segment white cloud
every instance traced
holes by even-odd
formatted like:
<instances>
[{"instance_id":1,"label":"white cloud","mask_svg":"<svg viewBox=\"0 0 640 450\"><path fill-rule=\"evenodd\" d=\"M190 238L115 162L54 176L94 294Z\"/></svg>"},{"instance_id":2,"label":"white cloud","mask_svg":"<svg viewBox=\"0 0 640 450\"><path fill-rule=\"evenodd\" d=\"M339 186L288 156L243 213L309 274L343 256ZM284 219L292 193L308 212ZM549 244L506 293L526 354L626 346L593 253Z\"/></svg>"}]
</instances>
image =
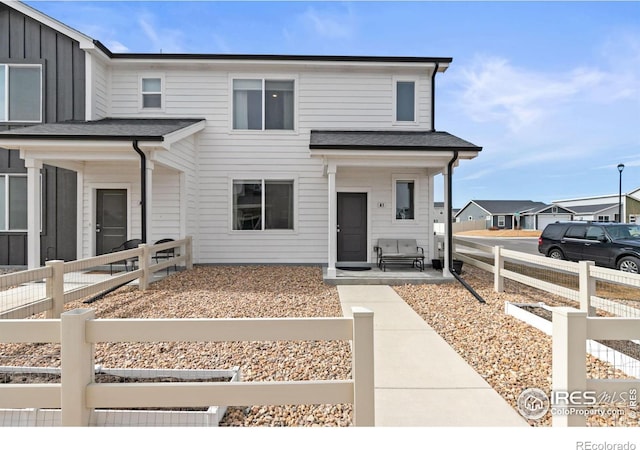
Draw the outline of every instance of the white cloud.
<instances>
[{"instance_id":1,"label":"white cloud","mask_svg":"<svg viewBox=\"0 0 640 450\"><path fill-rule=\"evenodd\" d=\"M115 53L125 53L129 51L129 48L125 45L118 41L112 40L108 40L105 44L109 50Z\"/></svg>"},{"instance_id":2,"label":"white cloud","mask_svg":"<svg viewBox=\"0 0 640 450\"><path fill-rule=\"evenodd\" d=\"M517 67L511 64L507 59L493 56L478 56L473 64L461 72L457 80L460 86L459 99L461 106L473 121L480 122L499 122L507 125L509 130L516 132L524 128L536 125L547 118L563 105L577 100L583 96L591 96L594 91L602 90L610 81L610 76L595 68L579 68L566 73L544 73Z\"/></svg>"},{"instance_id":3,"label":"white cloud","mask_svg":"<svg viewBox=\"0 0 640 450\"><path fill-rule=\"evenodd\" d=\"M150 14L144 14L138 18L138 23L149 42L149 49L146 51L162 53L181 53L185 51L181 43L183 39L183 34L181 31L172 29L156 27L154 24L154 17Z\"/></svg>"},{"instance_id":4,"label":"white cloud","mask_svg":"<svg viewBox=\"0 0 640 450\"><path fill-rule=\"evenodd\" d=\"M301 17L302 21L312 29L319 36L325 38L337 39L349 37L353 35L355 28L355 20L352 9L348 7L342 11L319 10L314 7L309 7Z\"/></svg>"}]
</instances>

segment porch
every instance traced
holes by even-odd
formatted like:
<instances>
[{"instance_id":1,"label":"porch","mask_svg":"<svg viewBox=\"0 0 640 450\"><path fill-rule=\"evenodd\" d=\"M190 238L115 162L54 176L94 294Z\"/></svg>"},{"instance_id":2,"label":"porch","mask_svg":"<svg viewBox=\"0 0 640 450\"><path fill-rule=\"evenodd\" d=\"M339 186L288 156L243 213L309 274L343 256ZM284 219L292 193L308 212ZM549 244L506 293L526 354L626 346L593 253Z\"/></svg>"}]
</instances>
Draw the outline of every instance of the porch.
<instances>
[{"instance_id":1,"label":"porch","mask_svg":"<svg viewBox=\"0 0 640 450\"><path fill-rule=\"evenodd\" d=\"M374 265L365 264L357 266L351 266L347 268L338 264L335 270L335 275L331 274L327 267L323 267L323 280L326 284L333 285L394 285L417 284L438 284L451 282L456 279L447 273L443 274L443 270L437 270L426 264L424 271L409 267L387 267L386 272Z\"/></svg>"}]
</instances>

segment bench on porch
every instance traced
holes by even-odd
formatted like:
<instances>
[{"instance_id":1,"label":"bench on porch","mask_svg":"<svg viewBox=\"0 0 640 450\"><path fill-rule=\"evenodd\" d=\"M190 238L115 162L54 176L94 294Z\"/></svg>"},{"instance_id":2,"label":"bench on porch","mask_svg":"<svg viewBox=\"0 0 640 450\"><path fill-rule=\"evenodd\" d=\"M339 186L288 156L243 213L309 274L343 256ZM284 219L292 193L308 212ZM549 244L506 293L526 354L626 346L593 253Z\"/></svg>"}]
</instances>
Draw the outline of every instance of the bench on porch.
<instances>
[{"instance_id":1,"label":"bench on porch","mask_svg":"<svg viewBox=\"0 0 640 450\"><path fill-rule=\"evenodd\" d=\"M374 247L377 254L377 266L385 272L387 265L410 264L414 267L417 267L420 271L424 271L424 248L417 246L416 239L402 239L380 238L378 241L378 245Z\"/></svg>"}]
</instances>

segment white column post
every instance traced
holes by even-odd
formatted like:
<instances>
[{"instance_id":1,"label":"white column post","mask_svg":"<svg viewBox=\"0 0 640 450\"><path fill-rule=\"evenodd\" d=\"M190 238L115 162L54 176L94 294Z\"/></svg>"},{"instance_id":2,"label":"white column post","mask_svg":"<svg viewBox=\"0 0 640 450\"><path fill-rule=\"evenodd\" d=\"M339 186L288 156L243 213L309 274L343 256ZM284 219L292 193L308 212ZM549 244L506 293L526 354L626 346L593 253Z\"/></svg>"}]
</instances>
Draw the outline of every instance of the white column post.
<instances>
[{"instance_id":1,"label":"white column post","mask_svg":"<svg viewBox=\"0 0 640 450\"><path fill-rule=\"evenodd\" d=\"M27 263L29 269L40 267L40 234L42 218L41 215L41 188L40 171L42 168L42 161L30 159L25 159L25 166L27 169Z\"/></svg>"},{"instance_id":2,"label":"white column post","mask_svg":"<svg viewBox=\"0 0 640 450\"><path fill-rule=\"evenodd\" d=\"M336 277L337 244L337 203L336 180L336 165L331 163L327 169L328 179L328 214L329 218L328 229L328 262L327 277Z\"/></svg>"},{"instance_id":3,"label":"white column post","mask_svg":"<svg viewBox=\"0 0 640 450\"><path fill-rule=\"evenodd\" d=\"M551 403L552 411L556 412L552 418L552 426L566 427L571 426L586 426L586 419L584 415L574 414L561 414L559 410L566 408L580 408L581 405L572 405L569 396L575 392L582 393L586 388L586 343L587 333L586 312L567 307L558 307L553 309L552 326L552 394Z\"/></svg>"},{"instance_id":4,"label":"white column post","mask_svg":"<svg viewBox=\"0 0 640 450\"><path fill-rule=\"evenodd\" d=\"M86 341L85 333L87 320L95 319L94 309L75 309L61 315L61 413L63 426L89 426L91 410L86 407L86 386L94 382L94 344Z\"/></svg>"},{"instance_id":5,"label":"white column post","mask_svg":"<svg viewBox=\"0 0 640 450\"><path fill-rule=\"evenodd\" d=\"M354 384L353 422L355 426L375 426L375 388L374 365L374 346L373 311L360 307L352 307L353 318L352 373Z\"/></svg>"}]
</instances>

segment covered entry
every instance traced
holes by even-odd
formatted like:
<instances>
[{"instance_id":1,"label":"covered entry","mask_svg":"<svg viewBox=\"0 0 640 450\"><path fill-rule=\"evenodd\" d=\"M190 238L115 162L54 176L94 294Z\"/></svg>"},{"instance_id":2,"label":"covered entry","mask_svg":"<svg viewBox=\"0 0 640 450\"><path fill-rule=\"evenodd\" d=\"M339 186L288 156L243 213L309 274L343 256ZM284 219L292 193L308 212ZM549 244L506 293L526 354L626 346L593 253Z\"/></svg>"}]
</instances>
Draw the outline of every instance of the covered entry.
<instances>
[{"instance_id":1,"label":"covered entry","mask_svg":"<svg viewBox=\"0 0 640 450\"><path fill-rule=\"evenodd\" d=\"M455 167L460 159L471 159L477 156L481 148L448 133L432 131L410 131L312 130L309 145L311 157L322 158L327 179L328 211L328 276L335 276L336 266L346 255L371 264L375 264L375 253L373 249L379 238L414 238L425 250L425 258L434 258L433 219L434 200L433 195L434 176L444 174L446 183L448 167ZM343 214L346 202L350 202L349 225L356 221L359 229L366 228L366 259L361 252L363 241L362 232L343 234L344 226ZM345 192L354 193L366 192L365 209L358 205L357 197L343 197ZM450 199L446 198L445 188L445 209L450 208ZM351 208L357 208L359 212L354 214ZM354 253L344 253L344 249L348 249Z\"/></svg>"}]
</instances>

